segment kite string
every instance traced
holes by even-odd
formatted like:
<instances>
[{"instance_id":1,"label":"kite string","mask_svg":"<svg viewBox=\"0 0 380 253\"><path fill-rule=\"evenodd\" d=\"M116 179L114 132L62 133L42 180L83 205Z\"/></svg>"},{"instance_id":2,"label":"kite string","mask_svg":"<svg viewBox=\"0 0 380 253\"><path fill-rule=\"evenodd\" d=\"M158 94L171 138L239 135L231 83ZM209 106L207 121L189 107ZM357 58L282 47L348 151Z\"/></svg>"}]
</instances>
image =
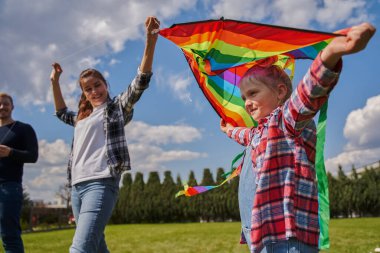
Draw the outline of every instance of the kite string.
<instances>
[{"instance_id":1,"label":"kite string","mask_svg":"<svg viewBox=\"0 0 380 253\"><path fill-rule=\"evenodd\" d=\"M123 28L119 30L113 33L113 34L111 37L107 37L98 41L94 43L81 48L76 51L75 51L72 53L62 57L59 61L61 62L74 56L84 51L88 50L88 49L96 46L112 38L112 36L114 36L123 32L127 30L129 28ZM152 31L153 34L153 32L157 33L160 31L157 29L159 31Z\"/></svg>"}]
</instances>

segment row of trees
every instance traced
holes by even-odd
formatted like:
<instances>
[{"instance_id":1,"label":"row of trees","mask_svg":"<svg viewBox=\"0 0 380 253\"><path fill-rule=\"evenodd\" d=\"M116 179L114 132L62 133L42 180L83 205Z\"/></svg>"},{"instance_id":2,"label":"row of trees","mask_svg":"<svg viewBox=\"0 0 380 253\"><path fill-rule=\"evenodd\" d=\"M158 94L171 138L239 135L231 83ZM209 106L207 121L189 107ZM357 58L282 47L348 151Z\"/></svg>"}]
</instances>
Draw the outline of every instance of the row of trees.
<instances>
[{"instance_id":1,"label":"row of trees","mask_svg":"<svg viewBox=\"0 0 380 253\"><path fill-rule=\"evenodd\" d=\"M146 183L143 181L143 174L137 172L133 180L130 174L125 174L123 180L123 185L112 217L110 222L117 223L145 223L178 222L221 221L240 219L238 204L238 178L234 179L222 186L209 192L188 198L183 196L176 198L174 197L177 192L183 189L182 181L179 175L175 182L168 170L164 175L162 182L157 172L151 172ZM330 205L331 217L376 216L380 216L380 167L372 169L367 169L359 175L354 168L349 176L345 175L341 167L336 178L328 173L330 197ZM204 169L203 174L203 178L199 185L215 185L223 180L224 169L218 168L215 181L210 169ZM190 186L198 185L193 172L191 172L187 181Z\"/></svg>"},{"instance_id":2,"label":"row of trees","mask_svg":"<svg viewBox=\"0 0 380 253\"><path fill-rule=\"evenodd\" d=\"M348 177L344 172L340 166L339 168L337 178L328 173L330 201L330 213L331 217L352 217L375 216L380 216L380 163L377 168L366 169L362 172L359 175L354 167Z\"/></svg>"},{"instance_id":3,"label":"row of trees","mask_svg":"<svg viewBox=\"0 0 380 253\"><path fill-rule=\"evenodd\" d=\"M110 222L117 223L149 223L172 222L185 222L214 221L239 220L238 199L237 193L238 189L238 180L236 179L222 186L207 193L188 198L183 196L176 198L174 197L177 192L183 189L182 180L178 175L175 183L170 172L166 170L162 184L158 172L151 172L146 183L144 182L142 173L136 173L133 181L130 173L123 176L123 185L120 191L119 198ZM215 185L216 183L210 169L204 169L203 178L199 185ZM193 172L191 172L187 181L190 186L198 185ZM223 179L224 170L220 168L217 171L216 181L220 183Z\"/></svg>"}]
</instances>

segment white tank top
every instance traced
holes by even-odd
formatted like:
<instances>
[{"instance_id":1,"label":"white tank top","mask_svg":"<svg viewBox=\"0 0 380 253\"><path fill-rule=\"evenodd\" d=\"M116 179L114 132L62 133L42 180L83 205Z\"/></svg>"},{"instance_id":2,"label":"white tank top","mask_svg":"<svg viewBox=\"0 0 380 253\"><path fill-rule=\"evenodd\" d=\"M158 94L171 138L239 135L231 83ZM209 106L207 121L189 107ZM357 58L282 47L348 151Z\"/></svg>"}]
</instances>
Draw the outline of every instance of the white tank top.
<instances>
[{"instance_id":1,"label":"white tank top","mask_svg":"<svg viewBox=\"0 0 380 253\"><path fill-rule=\"evenodd\" d=\"M90 116L77 122L74 132L73 160L72 173L72 185L85 181L102 178L112 177L106 161L106 138L103 123L104 118L103 114L106 103L95 108L94 109Z\"/></svg>"}]
</instances>

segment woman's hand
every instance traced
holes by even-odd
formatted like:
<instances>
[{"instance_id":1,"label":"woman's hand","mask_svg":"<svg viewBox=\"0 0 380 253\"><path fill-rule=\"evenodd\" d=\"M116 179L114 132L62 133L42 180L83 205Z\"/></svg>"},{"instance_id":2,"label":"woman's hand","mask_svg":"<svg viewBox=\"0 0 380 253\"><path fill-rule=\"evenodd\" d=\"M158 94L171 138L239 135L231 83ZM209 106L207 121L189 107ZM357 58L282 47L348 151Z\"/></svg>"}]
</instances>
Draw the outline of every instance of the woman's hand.
<instances>
[{"instance_id":1,"label":"woman's hand","mask_svg":"<svg viewBox=\"0 0 380 253\"><path fill-rule=\"evenodd\" d=\"M53 67L50 77L50 81L51 79L52 84L55 84L59 82L59 78L62 72L63 72L61 66L57 63L53 63L52 66Z\"/></svg>"},{"instance_id":2,"label":"woman's hand","mask_svg":"<svg viewBox=\"0 0 380 253\"><path fill-rule=\"evenodd\" d=\"M152 16L148 16L145 22L145 24L147 36L148 41L152 39L155 43L157 41L160 22L156 17Z\"/></svg>"},{"instance_id":3,"label":"woman's hand","mask_svg":"<svg viewBox=\"0 0 380 253\"><path fill-rule=\"evenodd\" d=\"M143 55L141 64L140 65L140 71L143 73L148 73L152 71L153 59L156 44L158 37L158 31L160 23L160 22L156 17L152 16L148 16L145 22L146 32L147 34L146 43L144 51L144 55Z\"/></svg>"}]
</instances>

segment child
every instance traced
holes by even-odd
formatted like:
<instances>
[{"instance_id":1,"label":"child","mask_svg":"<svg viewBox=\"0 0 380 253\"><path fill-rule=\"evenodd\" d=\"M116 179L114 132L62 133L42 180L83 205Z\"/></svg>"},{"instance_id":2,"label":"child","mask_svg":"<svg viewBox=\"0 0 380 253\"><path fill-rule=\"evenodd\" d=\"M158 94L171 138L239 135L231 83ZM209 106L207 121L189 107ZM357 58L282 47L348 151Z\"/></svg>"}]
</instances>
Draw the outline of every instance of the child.
<instances>
[{"instance_id":1,"label":"child","mask_svg":"<svg viewBox=\"0 0 380 253\"><path fill-rule=\"evenodd\" d=\"M72 187L72 208L77 226L71 247L69 252L109 252L104 237L104 229L111 215L118 196L120 177L123 171L130 169L130 160L124 130L124 126L131 121L133 114L133 106L139 99L143 92L148 86L150 81L154 51L158 34L153 32L159 28L159 21L154 17L148 17L145 22L147 38L143 58L136 77L126 91L112 99L110 98L106 81L99 71L92 69L85 70L80 74L79 81L82 93L78 108L78 116L68 110L62 96L59 84L59 77L62 72L61 66L55 62L51 75L51 81L57 115L62 121L75 127L73 144L68 169L69 181Z\"/></svg>"},{"instance_id":2,"label":"child","mask_svg":"<svg viewBox=\"0 0 380 253\"><path fill-rule=\"evenodd\" d=\"M337 82L342 65L341 56L351 54L363 50L375 32L375 28L366 22L350 29L347 36L336 37L318 56L312 64L309 70L294 92L289 78L283 70L276 65L268 66L256 65L249 70L240 81L240 90L247 112L258 122L258 126L253 128L233 127L222 119L220 124L221 130L237 142L252 149L251 153L252 167L240 178L239 199L251 199L253 203L239 200L241 214L251 214L242 216L242 243L247 242L251 252L318 252L319 225L318 218L318 193L314 166L315 162L316 130L313 118L324 103ZM256 183L255 187L249 186Z\"/></svg>"}]
</instances>

